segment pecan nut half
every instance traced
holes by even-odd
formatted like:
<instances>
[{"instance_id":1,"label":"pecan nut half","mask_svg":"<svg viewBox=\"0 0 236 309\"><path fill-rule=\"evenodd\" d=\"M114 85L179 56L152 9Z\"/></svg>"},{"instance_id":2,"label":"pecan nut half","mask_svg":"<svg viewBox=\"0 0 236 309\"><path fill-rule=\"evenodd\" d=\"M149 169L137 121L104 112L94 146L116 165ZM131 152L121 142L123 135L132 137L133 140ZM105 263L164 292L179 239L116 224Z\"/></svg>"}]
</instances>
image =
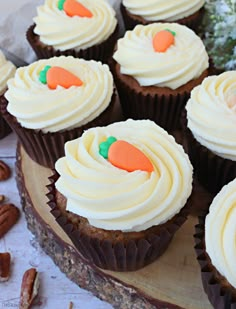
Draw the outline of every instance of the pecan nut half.
<instances>
[{"instance_id":1,"label":"pecan nut half","mask_svg":"<svg viewBox=\"0 0 236 309\"><path fill-rule=\"evenodd\" d=\"M19 209L12 204L2 204L4 205L0 205L0 238L7 233L10 229L17 221L19 217L20 211L19 213Z\"/></svg>"},{"instance_id":2,"label":"pecan nut half","mask_svg":"<svg viewBox=\"0 0 236 309\"><path fill-rule=\"evenodd\" d=\"M24 274L22 280L21 289L20 300L20 304L19 308L22 309L27 309L31 306L33 301L36 297L38 295L39 285L39 278L37 270L34 268L29 268Z\"/></svg>"},{"instance_id":3,"label":"pecan nut half","mask_svg":"<svg viewBox=\"0 0 236 309\"><path fill-rule=\"evenodd\" d=\"M4 203L6 199L6 197L2 194L0 194L0 204Z\"/></svg>"},{"instance_id":4,"label":"pecan nut half","mask_svg":"<svg viewBox=\"0 0 236 309\"><path fill-rule=\"evenodd\" d=\"M0 282L3 282L8 280L10 276L10 266L11 256L9 252L4 252L6 253L0 253Z\"/></svg>"},{"instance_id":5,"label":"pecan nut half","mask_svg":"<svg viewBox=\"0 0 236 309\"><path fill-rule=\"evenodd\" d=\"M9 166L4 162L0 160L0 181L7 180L11 175L11 171Z\"/></svg>"}]
</instances>

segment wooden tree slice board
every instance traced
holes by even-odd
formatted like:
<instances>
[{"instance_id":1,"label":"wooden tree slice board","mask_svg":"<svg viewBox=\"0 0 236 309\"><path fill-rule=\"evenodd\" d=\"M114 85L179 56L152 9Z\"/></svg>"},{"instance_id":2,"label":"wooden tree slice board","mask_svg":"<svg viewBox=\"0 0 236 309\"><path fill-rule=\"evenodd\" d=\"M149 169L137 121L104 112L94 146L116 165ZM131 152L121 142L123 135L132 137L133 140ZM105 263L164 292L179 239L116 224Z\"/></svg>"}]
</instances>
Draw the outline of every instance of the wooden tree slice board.
<instances>
[{"instance_id":1,"label":"wooden tree slice board","mask_svg":"<svg viewBox=\"0 0 236 309\"><path fill-rule=\"evenodd\" d=\"M200 276L200 270L194 250L194 226L197 222L197 217L191 215L187 221L176 234L169 248L158 260L142 269L134 272L128 272L122 273L102 270L93 265L89 264L77 251L68 237L58 224L50 213L50 209L47 204L47 199L45 195L47 192L46 185L49 184L48 177L52 174L51 170L43 167L31 160L21 146L18 145L16 169L17 171L17 182L25 215L29 229L33 232L44 250L67 276L81 287L90 291L98 297L110 303L117 308L163 308L209 309L212 308L203 290Z\"/></svg>"}]
</instances>

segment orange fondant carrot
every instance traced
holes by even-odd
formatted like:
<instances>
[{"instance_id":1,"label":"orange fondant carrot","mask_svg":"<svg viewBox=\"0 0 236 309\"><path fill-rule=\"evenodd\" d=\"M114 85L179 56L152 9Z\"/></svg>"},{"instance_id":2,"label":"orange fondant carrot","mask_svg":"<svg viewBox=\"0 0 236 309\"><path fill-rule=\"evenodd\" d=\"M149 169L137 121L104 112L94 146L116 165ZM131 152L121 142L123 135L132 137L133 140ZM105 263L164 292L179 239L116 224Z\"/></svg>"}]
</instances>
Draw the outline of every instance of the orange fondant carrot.
<instances>
[{"instance_id":1,"label":"orange fondant carrot","mask_svg":"<svg viewBox=\"0 0 236 309\"><path fill-rule=\"evenodd\" d=\"M173 44L174 44L175 39L173 33L170 32L172 31L167 30L163 30L161 31L156 33L156 34L153 39L153 46L155 51L158 52L164 52Z\"/></svg>"},{"instance_id":2,"label":"orange fondant carrot","mask_svg":"<svg viewBox=\"0 0 236 309\"><path fill-rule=\"evenodd\" d=\"M118 140L111 144L108 154L108 159L110 163L117 167L125 170L129 172L135 171L136 170L140 170L144 171L151 172L154 170L153 166L151 162L145 154L137 148L131 144L125 141L121 140Z\"/></svg>"},{"instance_id":3,"label":"orange fondant carrot","mask_svg":"<svg viewBox=\"0 0 236 309\"><path fill-rule=\"evenodd\" d=\"M93 15L91 11L89 10L84 6L80 3L75 0L66 0L64 4L63 8L67 15L71 17L76 16L82 17L86 17L91 18Z\"/></svg>"},{"instance_id":4,"label":"orange fondant carrot","mask_svg":"<svg viewBox=\"0 0 236 309\"><path fill-rule=\"evenodd\" d=\"M231 95L231 96L228 101L227 103L230 108L234 108L234 107L236 104L236 95Z\"/></svg>"},{"instance_id":5,"label":"orange fondant carrot","mask_svg":"<svg viewBox=\"0 0 236 309\"><path fill-rule=\"evenodd\" d=\"M65 69L60 67L54 66L55 67L51 67L47 72L47 84L50 89L56 89L58 85L59 85L65 88L68 88L72 86L81 86L83 83L79 78L70 72Z\"/></svg>"}]
</instances>

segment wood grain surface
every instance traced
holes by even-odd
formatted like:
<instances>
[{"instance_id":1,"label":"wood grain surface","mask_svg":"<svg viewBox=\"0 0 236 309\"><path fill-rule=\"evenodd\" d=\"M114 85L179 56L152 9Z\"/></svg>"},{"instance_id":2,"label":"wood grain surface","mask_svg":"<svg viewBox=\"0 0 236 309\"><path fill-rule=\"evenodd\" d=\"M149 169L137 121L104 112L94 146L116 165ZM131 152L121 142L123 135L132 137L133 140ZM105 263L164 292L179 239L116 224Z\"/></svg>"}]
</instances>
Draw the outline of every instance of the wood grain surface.
<instances>
[{"instance_id":1,"label":"wood grain surface","mask_svg":"<svg viewBox=\"0 0 236 309\"><path fill-rule=\"evenodd\" d=\"M197 222L197 218L191 215L187 221L177 233L167 251L157 261L138 271L121 273L101 270L85 261L74 247L69 238L55 221L47 204L47 199L45 194L47 193L46 185L49 183L48 178L51 174L50 170L40 166L31 160L22 148L19 147L18 170L17 178L29 227L36 236L44 250L51 256L54 261L61 269L70 278L82 287L91 291L97 296L109 302L118 308L175 308L198 309L210 309L211 307L203 290L200 277L200 270L196 260L193 237L194 231L194 226Z\"/></svg>"},{"instance_id":2,"label":"wood grain surface","mask_svg":"<svg viewBox=\"0 0 236 309\"><path fill-rule=\"evenodd\" d=\"M69 303L73 302L73 309L112 309L111 305L98 299L89 292L79 287L67 278L53 262L51 258L45 254L35 237L27 228L27 223L22 210L20 219L12 229L0 239L0 252L10 251L12 257L11 268L11 275L9 281L0 283L0 309L11 308L18 308L22 275L27 269L35 266L39 272L41 285L39 291L39 296L34 304L33 309L41 308L46 309L65 309L69 308ZM6 181L0 182L0 194L3 193L7 196L9 202L13 203L21 209L20 199L15 180L16 137L13 133L0 141L0 159L7 163L11 167L12 173L11 178Z\"/></svg>"}]
</instances>

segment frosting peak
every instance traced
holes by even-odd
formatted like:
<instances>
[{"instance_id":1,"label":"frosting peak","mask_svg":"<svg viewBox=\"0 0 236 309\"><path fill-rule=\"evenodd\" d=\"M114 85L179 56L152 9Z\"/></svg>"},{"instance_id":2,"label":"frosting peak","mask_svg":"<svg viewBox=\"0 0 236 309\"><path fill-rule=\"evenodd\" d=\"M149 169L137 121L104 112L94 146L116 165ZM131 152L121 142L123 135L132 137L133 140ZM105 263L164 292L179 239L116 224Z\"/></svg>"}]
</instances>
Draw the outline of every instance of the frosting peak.
<instances>
[{"instance_id":1,"label":"frosting peak","mask_svg":"<svg viewBox=\"0 0 236 309\"><path fill-rule=\"evenodd\" d=\"M198 142L209 149L216 154L221 157L235 161L236 161L236 137L235 133L236 127L236 109L235 105L236 101L236 71L228 71L216 76L210 76L204 79L201 85L192 90L191 96L186 106L188 123L189 128Z\"/></svg>"},{"instance_id":2,"label":"frosting peak","mask_svg":"<svg viewBox=\"0 0 236 309\"><path fill-rule=\"evenodd\" d=\"M76 15L74 16L69 16L65 11L58 8L58 0L46 0L45 3L37 8L37 16L33 19L36 25L34 31L38 35L40 36L40 41L45 44L52 46L56 49L63 51L70 49L74 49L77 51L99 44L104 41L114 32L117 22L114 10L106 0L75 0L71 0L73 5L80 6L80 13L81 11L81 6L92 14L89 18ZM63 5L67 4L67 0ZM73 8L72 13L76 9Z\"/></svg>"},{"instance_id":3,"label":"frosting peak","mask_svg":"<svg viewBox=\"0 0 236 309\"><path fill-rule=\"evenodd\" d=\"M221 191L217 195L214 199L210 207L209 212L206 218L205 229L205 233L206 251L211 259L212 263L216 268L228 281L236 289L236 274L235 270L236 260L236 190L236 179L227 185L225 185Z\"/></svg>"},{"instance_id":4,"label":"frosting peak","mask_svg":"<svg viewBox=\"0 0 236 309\"><path fill-rule=\"evenodd\" d=\"M14 64L7 60L1 50L0 51L0 95L3 94L7 87L7 83L8 79L9 79L14 76L16 69L16 68L14 65Z\"/></svg>"},{"instance_id":5,"label":"frosting peak","mask_svg":"<svg viewBox=\"0 0 236 309\"><path fill-rule=\"evenodd\" d=\"M205 1L203 0L171 0L165 1L167 0L123 0L123 3L130 13L143 17L146 21L176 21L185 17L188 17L196 12L204 5Z\"/></svg>"},{"instance_id":6,"label":"frosting peak","mask_svg":"<svg viewBox=\"0 0 236 309\"><path fill-rule=\"evenodd\" d=\"M83 125L90 122L102 113L107 108L110 103L113 92L113 78L108 66L96 61L88 61L70 56L68 57L62 56L36 61L28 66L17 69L15 77L8 82L8 90L5 95L9 103L7 107L8 111L12 114L23 127L32 129L41 130L45 133L72 129ZM60 73L62 69L68 71L67 73L73 74L75 78L80 78L83 83L78 85L65 84L64 77L56 76L56 80L51 80L51 89L39 80L40 73L47 65L47 68L54 67L60 67ZM67 90L64 86L68 86Z\"/></svg>"},{"instance_id":7,"label":"frosting peak","mask_svg":"<svg viewBox=\"0 0 236 309\"><path fill-rule=\"evenodd\" d=\"M176 143L173 137L150 120L130 120L118 122L105 127L92 128L84 132L81 138L65 143L65 156L57 161L55 167L60 176L55 186L67 199L67 210L87 218L90 224L97 227L110 230L134 231L144 230L154 225L162 224L178 213L185 204L192 190L192 167L189 160L182 147ZM99 153L99 145L111 136L115 136L117 140L125 141L140 150L151 162L153 166L153 170L149 172L140 170L135 170L130 172L113 165Z\"/></svg>"},{"instance_id":8,"label":"frosting peak","mask_svg":"<svg viewBox=\"0 0 236 309\"><path fill-rule=\"evenodd\" d=\"M146 26L138 25L131 31L126 32L123 38L118 40L117 49L113 57L120 66L121 73L129 75L136 79L141 86L149 86L166 87L175 89L200 76L209 66L208 56L203 43L199 37L190 29L185 26L174 23L154 23ZM173 44L168 47L164 52L157 52L153 47L153 39L158 32L166 31L166 29L171 32L175 33Z\"/></svg>"}]
</instances>

